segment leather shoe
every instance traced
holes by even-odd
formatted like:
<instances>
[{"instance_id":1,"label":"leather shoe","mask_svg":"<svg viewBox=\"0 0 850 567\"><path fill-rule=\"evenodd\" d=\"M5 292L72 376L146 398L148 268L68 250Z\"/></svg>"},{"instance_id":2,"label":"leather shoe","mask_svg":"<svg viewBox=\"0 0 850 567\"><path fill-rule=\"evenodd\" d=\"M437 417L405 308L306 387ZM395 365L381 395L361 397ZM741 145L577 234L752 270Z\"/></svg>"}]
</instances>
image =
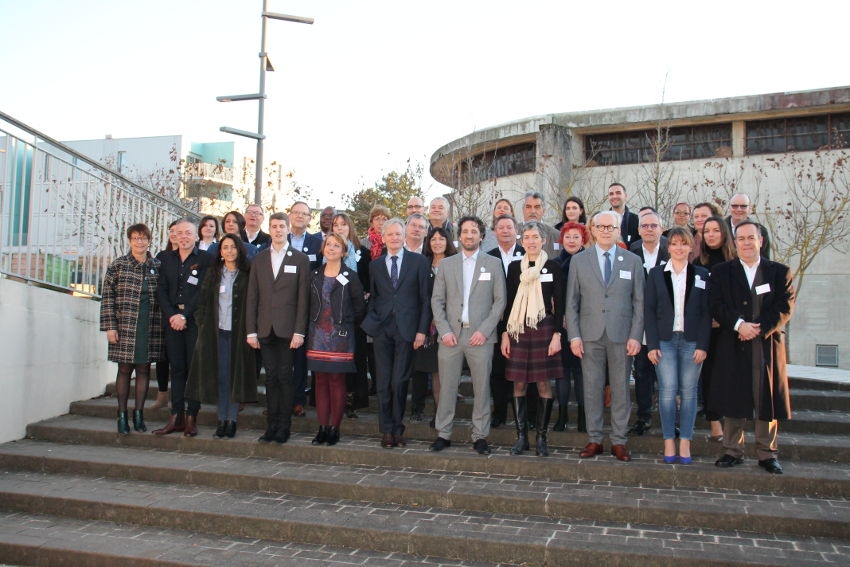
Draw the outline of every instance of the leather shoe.
<instances>
[{"instance_id":1,"label":"leather shoe","mask_svg":"<svg viewBox=\"0 0 850 567\"><path fill-rule=\"evenodd\" d=\"M451 446L451 441L445 439L441 437L437 437L437 439L430 445L429 449L432 451L437 452L441 451L446 448Z\"/></svg>"},{"instance_id":2,"label":"leather shoe","mask_svg":"<svg viewBox=\"0 0 850 567\"><path fill-rule=\"evenodd\" d=\"M290 436L290 429L278 429L275 434L274 441L281 444L285 443L289 440Z\"/></svg>"},{"instance_id":3,"label":"leather shoe","mask_svg":"<svg viewBox=\"0 0 850 567\"><path fill-rule=\"evenodd\" d=\"M579 457L582 458L587 458L595 456L603 453L603 445L600 443L595 443L591 442L586 445L584 449L580 452Z\"/></svg>"},{"instance_id":4,"label":"leather shoe","mask_svg":"<svg viewBox=\"0 0 850 567\"><path fill-rule=\"evenodd\" d=\"M300 405L295 405L293 409L292 415L296 417L305 417L306 413L303 406L299 404Z\"/></svg>"},{"instance_id":5,"label":"leather shoe","mask_svg":"<svg viewBox=\"0 0 850 567\"><path fill-rule=\"evenodd\" d=\"M268 443L274 441L276 433L276 427L269 426L263 434L258 439L258 441Z\"/></svg>"},{"instance_id":6,"label":"leather shoe","mask_svg":"<svg viewBox=\"0 0 850 567\"><path fill-rule=\"evenodd\" d=\"M744 462L742 458L735 457L731 455L725 454L715 462L715 466L723 468L729 468L738 465L742 464Z\"/></svg>"},{"instance_id":7,"label":"leather shoe","mask_svg":"<svg viewBox=\"0 0 850 567\"><path fill-rule=\"evenodd\" d=\"M505 419L498 417L495 416L491 418L491 427L499 427L499 426L504 424L505 423Z\"/></svg>"},{"instance_id":8,"label":"leather shoe","mask_svg":"<svg viewBox=\"0 0 850 567\"><path fill-rule=\"evenodd\" d=\"M783 470L779 462L776 458L770 458L772 459L760 460L758 461L758 465L765 469L768 473L775 474L783 474Z\"/></svg>"},{"instance_id":9,"label":"leather shoe","mask_svg":"<svg viewBox=\"0 0 850 567\"><path fill-rule=\"evenodd\" d=\"M185 423L184 434L185 437L193 437L197 436L198 432L196 422L196 416L191 415L187 415Z\"/></svg>"},{"instance_id":10,"label":"leather shoe","mask_svg":"<svg viewBox=\"0 0 850 567\"><path fill-rule=\"evenodd\" d=\"M487 455L491 454L491 450L486 440L482 438L475 441L473 447L476 452L481 455Z\"/></svg>"},{"instance_id":11,"label":"leather shoe","mask_svg":"<svg viewBox=\"0 0 850 567\"><path fill-rule=\"evenodd\" d=\"M649 431L651 426L651 422L643 420L637 420L634 424L628 431L628 435L635 435L642 436L645 432Z\"/></svg>"},{"instance_id":12,"label":"leather shoe","mask_svg":"<svg viewBox=\"0 0 850 567\"><path fill-rule=\"evenodd\" d=\"M385 433L382 437L380 444L382 448L392 448L393 446L393 437L390 433Z\"/></svg>"},{"instance_id":13,"label":"leather shoe","mask_svg":"<svg viewBox=\"0 0 850 567\"><path fill-rule=\"evenodd\" d=\"M163 427L153 431L153 434L158 435L164 435L176 432L181 432L185 430L184 416L185 414L180 412L171 414L168 423Z\"/></svg>"},{"instance_id":14,"label":"leather shoe","mask_svg":"<svg viewBox=\"0 0 850 567\"><path fill-rule=\"evenodd\" d=\"M625 445L613 445L611 448L611 454L619 460L622 461L627 462L631 460L630 453L628 449Z\"/></svg>"},{"instance_id":15,"label":"leather shoe","mask_svg":"<svg viewBox=\"0 0 850 567\"><path fill-rule=\"evenodd\" d=\"M393 446L396 447L406 447L407 445L407 441L403 435L393 435Z\"/></svg>"}]
</instances>

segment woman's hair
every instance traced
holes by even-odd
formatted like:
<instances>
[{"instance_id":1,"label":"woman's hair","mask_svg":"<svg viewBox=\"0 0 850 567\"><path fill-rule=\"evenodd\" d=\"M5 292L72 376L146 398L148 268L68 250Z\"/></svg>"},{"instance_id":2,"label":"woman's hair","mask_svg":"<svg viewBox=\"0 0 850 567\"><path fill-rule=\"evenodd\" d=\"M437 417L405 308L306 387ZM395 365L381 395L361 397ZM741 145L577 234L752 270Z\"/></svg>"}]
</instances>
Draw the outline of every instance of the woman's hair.
<instances>
[{"instance_id":1,"label":"woman's hair","mask_svg":"<svg viewBox=\"0 0 850 567\"><path fill-rule=\"evenodd\" d=\"M546 232L543 226L543 224L538 221L529 221L523 224L521 231L521 235L528 231L532 230L536 231L543 241L546 242L547 238Z\"/></svg>"},{"instance_id":2,"label":"woman's hair","mask_svg":"<svg viewBox=\"0 0 850 567\"><path fill-rule=\"evenodd\" d=\"M423 255L430 259L433 259L434 254L431 248L431 238L436 234L441 235L446 241L446 247L445 256L448 257L457 254L458 251L446 229L442 227L434 227L429 232L425 239L423 247Z\"/></svg>"},{"instance_id":3,"label":"woman's hair","mask_svg":"<svg viewBox=\"0 0 850 567\"><path fill-rule=\"evenodd\" d=\"M152 236L150 229L146 224L142 223L134 224L127 228L126 233L127 239L130 240L133 234L140 234L146 237L150 241Z\"/></svg>"},{"instance_id":4,"label":"woman's hair","mask_svg":"<svg viewBox=\"0 0 850 567\"><path fill-rule=\"evenodd\" d=\"M514 210L513 205L508 199L504 198L500 198L494 203L492 219L491 225L491 229L495 227L495 224L498 219L495 215L495 209L498 204L502 202L506 203L510 209L510 216L514 216ZM504 216L503 214L499 216Z\"/></svg>"},{"instance_id":5,"label":"woman's hair","mask_svg":"<svg viewBox=\"0 0 850 567\"><path fill-rule=\"evenodd\" d=\"M217 261L213 262L211 268L213 270L216 282L220 282L222 272L225 268L225 263L222 254L223 245L226 240L232 240L236 247L237 251L236 266L238 270L247 273L250 268L244 244L239 236L229 233L225 233L220 239L216 253L217 255Z\"/></svg>"},{"instance_id":6,"label":"woman's hair","mask_svg":"<svg viewBox=\"0 0 850 567\"><path fill-rule=\"evenodd\" d=\"M571 230L575 230L579 231L582 237L582 245L586 245L588 243L590 236L589 231L585 225L572 221L568 221L563 224L560 233L560 241L563 242L563 239L567 232Z\"/></svg>"},{"instance_id":7,"label":"woman's hair","mask_svg":"<svg viewBox=\"0 0 850 567\"><path fill-rule=\"evenodd\" d=\"M388 208L382 205L376 205L371 208L369 215L369 223L371 224L375 217L382 215L388 219L391 217L390 212Z\"/></svg>"},{"instance_id":8,"label":"woman's hair","mask_svg":"<svg viewBox=\"0 0 850 567\"><path fill-rule=\"evenodd\" d=\"M694 243L694 239L690 229L677 226L670 229L667 235L668 246L672 241L674 237L678 237L691 247L693 247Z\"/></svg>"},{"instance_id":9,"label":"woman's hair","mask_svg":"<svg viewBox=\"0 0 850 567\"><path fill-rule=\"evenodd\" d=\"M209 215L202 217L199 223L198 228L198 235L199 239L203 239L202 235L201 230L207 221L212 220L215 226L215 232L213 236L214 240L218 240L220 236L220 231L218 219L216 217Z\"/></svg>"},{"instance_id":10,"label":"woman's hair","mask_svg":"<svg viewBox=\"0 0 850 567\"><path fill-rule=\"evenodd\" d=\"M582 224L587 224L587 216L585 211L585 207L583 201L579 197L571 196L566 199L562 208L562 218L561 222L564 223L568 222L565 210L567 203L572 202L576 203L579 207L581 211L578 222Z\"/></svg>"},{"instance_id":11,"label":"woman's hair","mask_svg":"<svg viewBox=\"0 0 850 567\"><path fill-rule=\"evenodd\" d=\"M361 245L353 221L349 215L345 213L338 213L334 215L333 220L334 222L339 218L345 222L349 229L349 233L348 238L352 243L354 245L355 249L359 249Z\"/></svg>"},{"instance_id":12,"label":"woman's hair","mask_svg":"<svg viewBox=\"0 0 850 567\"><path fill-rule=\"evenodd\" d=\"M692 212L699 208L708 208L711 212L712 216L722 217L722 212L716 204L708 202L702 202L693 206L691 210Z\"/></svg>"},{"instance_id":13,"label":"woman's hair","mask_svg":"<svg viewBox=\"0 0 850 567\"><path fill-rule=\"evenodd\" d=\"M705 220L703 227L703 233L701 234L700 251L700 262L704 265L708 265L710 249L706 243L704 236L706 226L709 222L713 222L717 223L720 229L722 238L720 247L725 261L733 260L736 256L736 253L730 228L724 219L720 216L712 216Z\"/></svg>"},{"instance_id":14,"label":"woman's hair","mask_svg":"<svg viewBox=\"0 0 850 567\"><path fill-rule=\"evenodd\" d=\"M324 256L325 247L329 240L335 240L342 246L343 250L343 257L347 255L348 249L348 244L342 236L332 232L326 235L321 247L321 252Z\"/></svg>"}]
</instances>

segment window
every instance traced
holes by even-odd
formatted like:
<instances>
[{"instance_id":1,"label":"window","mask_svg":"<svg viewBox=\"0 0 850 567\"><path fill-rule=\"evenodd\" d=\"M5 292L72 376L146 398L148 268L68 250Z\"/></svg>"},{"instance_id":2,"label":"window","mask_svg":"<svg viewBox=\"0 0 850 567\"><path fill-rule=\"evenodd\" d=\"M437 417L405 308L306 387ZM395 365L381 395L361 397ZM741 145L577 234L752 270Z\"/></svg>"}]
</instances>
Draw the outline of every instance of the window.
<instances>
[{"instance_id":1,"label":"window","mask_svg":"<svg viewBox=\"0 0 850 567\"><path fill-rule=\"evenodd\" d=\"M462 162L455 171L459 181L458 186L463 187L490 179L535 171L536 155L536 144L532 142L515 145L478 154L471 158Z\"/></svg>"},{"instance_id":2,"label":"window","mask_svg":"<svg viewBox=\"0 0 850 567\"><path fill-rule=\"evenodd\" d=\"M714 157L731 145L731 123L699 126L673 127L659 131L655 129L632 132L592 135L587 136L585 140L586 159L601 165L617 165L655 161L657 151L661 150L661 161L673 161Z\"/></svg>"},{"instance_id":3,"label":"window","mask_svg":"<svg viewBox=\"0 0 850 567\"><path fill-rule=\"evenodd\" d=\"M850 113L751 121L746 124L746 142L748 155L802 151L811 151L821 149L850 147Z\"/></svg>"}]
</instances>

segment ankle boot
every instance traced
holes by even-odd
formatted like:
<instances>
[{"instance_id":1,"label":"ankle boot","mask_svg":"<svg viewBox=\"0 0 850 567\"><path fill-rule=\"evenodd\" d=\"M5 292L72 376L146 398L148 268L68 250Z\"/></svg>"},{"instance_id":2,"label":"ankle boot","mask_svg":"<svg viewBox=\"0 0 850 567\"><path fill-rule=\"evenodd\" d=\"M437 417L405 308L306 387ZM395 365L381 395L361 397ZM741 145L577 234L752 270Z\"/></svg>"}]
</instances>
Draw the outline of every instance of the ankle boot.
<instances>
[{"instance_id":1,"label":"ankle boot","mask_svg":"<svg viewBox=\"0 0 850 567\"><path fill-rule=\"evenodd\" d=\"M527 404L525 396L516 396L513 398L514 404L514 409L516 421L517 441L511 450L511 454L518 455L529 449L528 432Z\"/></svg>"},{"instance_id":2,"label":"ankle boot","mask_svg":"<svg viewBox=\"0 0 850 567\"><path fill-rule=\"evenodd\" d=\"M184 430L184 437L195 437L198 433L196 421L197 420L196 416L191 415L187 415L186 418Z\"/></svg>"},{"instance_id":3,"label":"ankle boot","mask_svg":"<svg viewBox=\"0 0 850 567\"><path fill-rule=\"evenodd\" d=\"M172 413L167 423L164 427L154 430L152 434L159 435L166 435L171 433L184 431L185 427L185 414L181 411L176 413Z\"/></svg>"},{"instance_id":4,"label":"ankle boot","mask_svg":"<svg viewBox=\"0 0 850 567\"><path fill-rule=\"evenodd\" d=\"M237 423L234 419L233 421L225 421L225 428L224 432L226 437L231 438L235 437L236 432L237 428Z\"/></svg>"},{"instance_id":5,"label":"ankle boot","mask_svg":"<svg viewBox=\"0 0 850 567\"><path fill-rule=\"evenodd\" d=\"M578 432L587 433L586 422L586 418L583 404L578 404L577 428Z\"/></svg>"},{"instance_id":6,"label":"ankle boot","mask_svg":"<svg viewBox=\"0 0 850 567\"><path fill-rule=\"evenodd\" d=\"M320 445L326 442L328 438L328 431L329 427L324 425L320 425L319 429L317 434L311 442L314 445Z\"/></svg>"},{"instance_id":7,"label":"ankle boot","mask_svg":"<svg viewBox=\"0 0 850 567\"><path fill-rule=\"evenodd\" d=\"M133 426L135 431L140 432L146 432L147 430L143 414L143 410L133 410Z\"/></svg>"},{"instance_id":8,"label":"ankle boot","mask_svg":"<svg viewBox=\"0 0 850 567\"><path fill-rule=\"evenodd\" d=\"M117 430L119 434L128 435L130 432L128 421L128 411L119 411L117 421Z\"/></svg>"},{"instance_id":9,"label":"ankle boot","mask_svg":"<svg viewBox=\"0 0 850 567\"><path fill-rule=\"evenodd\" d=\"M340 437L338 428L334 426L329 426L327 433L327 438L326 442L328 446L333 446L338 442Z\"/></svg>"},{"instance_id":10,"label":"ankle boot","mask_svg":"<svg viewBox=\"0 0 850 567\"><path fill-rule=\"evenodd\" d=\"M215 437L220 439L225 437L225 431L227 422L223 420L218 420L217 427L214 434Z\"/></svg>"},{"instance_id":11,"label":"ankle boot","mask_svg":"<svg viewBox=\"0 0 850 567\"><path fill-rule=\"evenodd\" d=\"M567 429L568 415L568 408L566 404L562 405L559 403L558 410L558 417L556 423L553 427L553 431L564 431Z\"/></svg>"},{"instance_id":12,"label":"ankle boot","mask_svg":"<svg viewBox=\"0 0 850 567\"><path fill-rule=\"evenodd\" d=\"M536 452L536 456L549 456L547 437L548 429L554 400L551 398L538 398L537 419Z\"/></svg>"}]
</instances>

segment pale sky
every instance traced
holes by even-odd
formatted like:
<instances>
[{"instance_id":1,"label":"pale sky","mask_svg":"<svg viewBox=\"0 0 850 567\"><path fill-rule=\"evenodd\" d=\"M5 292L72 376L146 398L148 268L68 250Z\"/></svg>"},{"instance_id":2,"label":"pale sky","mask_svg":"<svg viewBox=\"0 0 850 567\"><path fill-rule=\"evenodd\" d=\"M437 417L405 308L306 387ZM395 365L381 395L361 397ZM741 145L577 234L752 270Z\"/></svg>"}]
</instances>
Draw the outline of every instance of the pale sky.
<instances>
[{"instance_id":1,"label":"pale sky","mask_svg":"<svg viewBox=\"0 0 850 567\"><path fill-rule=\"evenodd\" d=\"M408 158L425 166L423 186L429 196L441 193L441 187L426 174L430 157L438 147L477 130L535 115L825 88L850 85L845 42L850 3L816 0L791 4L751 0L609 2L466 0L269 0L269 11L316 18L314 25L269 21L267 51L276 71L267 75L265 162L280 161L324 204L343 204L343 197L373 183L389 170L403 169ZM59 140L180 134L188 142L236 141L239 153L254 156L254 141L218 132L222 125L256 132L256 102L217 103L215 96L258 92L262 0L0 0L0 110Z\"/></svg>"}]
</instances>

